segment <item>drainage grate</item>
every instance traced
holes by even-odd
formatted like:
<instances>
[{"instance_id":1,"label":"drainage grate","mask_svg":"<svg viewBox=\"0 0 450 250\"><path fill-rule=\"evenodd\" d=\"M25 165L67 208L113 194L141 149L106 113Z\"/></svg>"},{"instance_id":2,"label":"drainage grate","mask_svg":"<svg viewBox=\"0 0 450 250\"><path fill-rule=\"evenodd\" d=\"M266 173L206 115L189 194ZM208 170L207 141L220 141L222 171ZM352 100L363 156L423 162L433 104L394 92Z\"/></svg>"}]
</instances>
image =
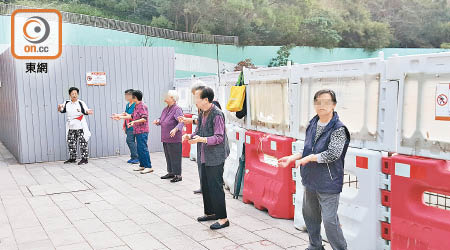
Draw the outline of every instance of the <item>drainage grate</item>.
<instances>
[{"instance_id":1,"label":"drainage grate","mask_svg":"<svg viewBox=\"0 0 450 250\"><path fill-rule=\"evenodd\" d=\"M86 181L81 182L79 181L74 181L76 182L60 183L48 184L27 186L28 191L29 191L32 196L43 196L56 194L67 193L86 191L91 190L96 188L88 182Z\"/></svg>"}]
</instances>

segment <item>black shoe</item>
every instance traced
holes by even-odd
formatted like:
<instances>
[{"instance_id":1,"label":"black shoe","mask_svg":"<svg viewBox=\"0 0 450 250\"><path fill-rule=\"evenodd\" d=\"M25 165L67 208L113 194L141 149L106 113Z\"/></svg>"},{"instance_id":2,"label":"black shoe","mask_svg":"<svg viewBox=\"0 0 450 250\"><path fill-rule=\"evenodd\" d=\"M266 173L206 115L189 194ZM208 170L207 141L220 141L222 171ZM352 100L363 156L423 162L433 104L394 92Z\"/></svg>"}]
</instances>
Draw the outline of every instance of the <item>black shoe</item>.
<instances>
[{"instance_id":1,"label":"black shoe","mask_svg":"<svg viewBox=\"0 0 450 250\"><path fill-rule=\"evenodd\" d=\"M223 224L222 225L218 222L215 223L210 226L210 229L215 230L224 228L229 226L230 224L228 220L227 222L226 222Z\"/></svg>"},{"instance_id":2,"label":"black shoe","mask_svg":"<svg viewBox=\"0 0 450 250\"><path fill-rule=\"evenodd\" d=\"M207 221L216 220L216 216L214 215L204 215L206 216L199 217L198 216L197 221L202 222Z\"/></svg>"},{"instance_id":3,"label":"black shoe","mask_svg":"<svg viewBox=\"0 0 450 250\"><path fill-rule=\"evenodd\" d=\"M182 177L178 175L174 177L171 181L173 183L177 182L182 181Z\"/></svg>"},{"instance_id":4,"label":"black shoe","mask_svg":"<svg viewBox=\"0 0 450 250\"><path fill-rule=\"evenodd\" d=\"M80 160L81 161L77 164L80 165L87 164L88 162L88 160L87 159L84 159Z\"/></svg>"},{"instance_id":5,"label":"black shoe","mask_svg":"<svg viewBox=\"0 0 450 250\"><path fill-rule=\"evenodd\" d=\"M201 189L193 191L195 195L196 194L202 194L202 190Z\"/></svg>"},{"instance_id":6,"label":"black shoe","mask_svg":"<svg viewBox=\"0 0 450 250\"><path fill-rule=\"evenodd\" d=\"M164 179L168 179L173 178L176 176L172 174L167 174L159 178Z\"/></svg>"},{"instance_id":7,"label":"black shoe","mask_svg":"<svg viewBox=\"0 0 450 250\"><path fill-rule=\"evenodd\" d=\"M68 159L70 160L66 160L64 163L64 164L75 163L76 163L76 159Z\"/></svg>"},{"instance_id":8,"label":"black shoe","mask_svg":"<svg viewBox=\"0 0 450 250\"><path fill-rule=\"evenodd\" d=\"M324 246L321 246L323 247L319 250L325 250ZM307 248L304 250L309 250L309 248Z\"/></svg>"}]
</instances>

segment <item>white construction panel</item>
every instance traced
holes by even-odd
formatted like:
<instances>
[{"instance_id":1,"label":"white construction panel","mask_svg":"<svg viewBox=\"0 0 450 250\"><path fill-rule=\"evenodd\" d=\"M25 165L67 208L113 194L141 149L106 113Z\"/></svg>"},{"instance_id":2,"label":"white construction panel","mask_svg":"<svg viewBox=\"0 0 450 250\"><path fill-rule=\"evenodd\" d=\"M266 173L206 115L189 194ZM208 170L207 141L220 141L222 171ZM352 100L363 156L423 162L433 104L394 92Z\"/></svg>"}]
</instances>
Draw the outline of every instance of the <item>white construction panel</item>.
<instances>
[{"instance_id":1,"label":"white construction panel","mask_svg":"<svg viewBox=\"0 0 450 250\"><path fill-rule=\"evenodd\" d=\"M438 99L438 88L442 86L450 86L450 53L433 54L399 57L392 57L387 60L387 75L390 80L398 82L399 86L397 119L398 121L398 132L396 140L397 144L397 152L409 155L415 155L450 160L450 120L440 119L436 119L436 110L441 104L448 105L448 93L443 93L447 98L447 102L442 103Z\"/></svg>"}]
</instances>

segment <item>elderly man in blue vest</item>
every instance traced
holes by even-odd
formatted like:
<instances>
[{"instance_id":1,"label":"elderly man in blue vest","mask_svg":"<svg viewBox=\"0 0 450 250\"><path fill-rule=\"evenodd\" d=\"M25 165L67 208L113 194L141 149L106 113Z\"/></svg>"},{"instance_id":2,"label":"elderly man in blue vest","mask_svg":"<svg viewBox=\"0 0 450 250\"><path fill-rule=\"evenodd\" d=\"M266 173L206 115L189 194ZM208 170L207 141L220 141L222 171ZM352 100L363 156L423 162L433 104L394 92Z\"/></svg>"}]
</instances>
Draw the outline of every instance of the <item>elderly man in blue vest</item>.
<instances>
[{"instance_id":1,"label":"elderly man in blue vest","mask_svg":"<svg viewBox=\"0 0 450 250\"><path fill-rule=\"evenodd\" d=\"M324 249L321 236L321 222L323 221L328 240L334 250L347 250L347 244L343 234L337 213L340 193L342 192L344 171L344 160L350 140L350 135L348 130L340 120L338 114L334 111L337 102L335 93L331 90L319 90L314 97L314 105L317 115L310 121L306 131L303 154L298 154L285 157L279 160L279 164L284 167L297 160L296 167L301 166L301 171L302 183L305 188L303 203L303 215L309 237L310 244L307 250L320 250Z\"/></svg>"},{"instance_id":2,"label":"elderly man in blue vest","mask_svg":"<svg viewBox=\"0 0 450 250\"><path fill-rule=\"evenodd\" d=\"M214 230L230 226L227 217L225 198L225 194L223 188L223 179L224 163L230 152L225 126L225 118L223 112L213 104L214 92L210 87L203 87L195 91L195 101L197 106L201 111L198 118L198 125L195 132L191 135L186 134L182 140L189 140L189 144L197 144L197 162L200 167L202 180L201 185L204 207L204 211L205 215L196 220L201 221L218 220L209 227Z\"/></svg>"}]
</instances>

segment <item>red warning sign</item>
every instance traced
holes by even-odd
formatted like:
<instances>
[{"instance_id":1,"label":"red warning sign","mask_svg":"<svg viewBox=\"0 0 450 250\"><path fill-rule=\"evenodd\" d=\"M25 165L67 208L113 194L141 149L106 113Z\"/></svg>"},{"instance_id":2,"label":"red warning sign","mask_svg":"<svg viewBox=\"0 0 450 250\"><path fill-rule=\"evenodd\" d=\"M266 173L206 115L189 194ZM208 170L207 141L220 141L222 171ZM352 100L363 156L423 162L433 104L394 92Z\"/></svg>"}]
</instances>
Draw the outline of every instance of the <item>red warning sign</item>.
<instances>
[{"instance_id":1,"label":"red warning sign","mask_svg":"<svg viewBox=\"0 0 450 250\"><path fill-rule=\"evenodd\" d=\"M88 87L89 86L102 86L106 85L106 72L87 72L86 78Z\"/></svg>"}]
</instances>

